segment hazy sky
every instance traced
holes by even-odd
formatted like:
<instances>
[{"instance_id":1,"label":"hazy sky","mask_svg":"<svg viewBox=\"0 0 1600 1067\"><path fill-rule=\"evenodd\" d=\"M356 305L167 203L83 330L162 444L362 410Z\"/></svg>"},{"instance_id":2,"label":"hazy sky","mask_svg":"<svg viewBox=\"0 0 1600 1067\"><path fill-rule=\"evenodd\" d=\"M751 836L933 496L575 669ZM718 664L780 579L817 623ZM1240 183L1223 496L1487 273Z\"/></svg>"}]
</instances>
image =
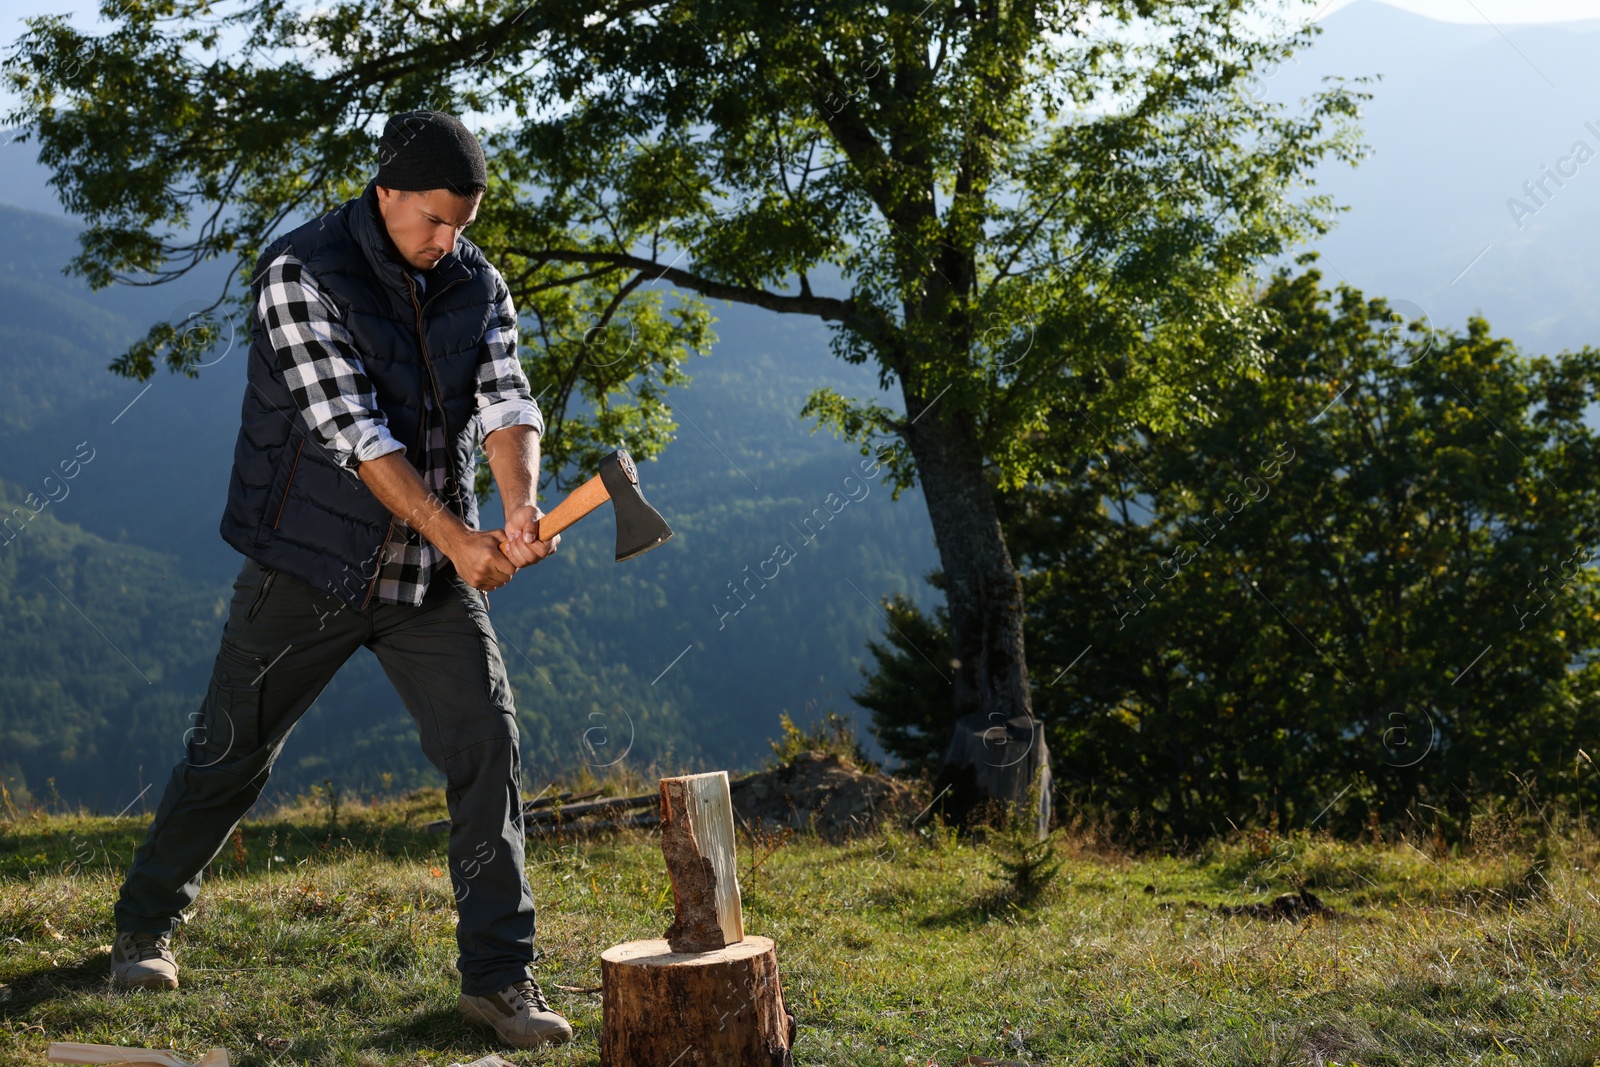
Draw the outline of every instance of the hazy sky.
<instances>
[{"instance_id":1,"label":"hazy sky","mask_svg":"<svg viewBox=\"0 0 1600 1067\"><path fill-rule=\"evenodd\" d=\"M1494 24L1566 21L1600 17L1600 0L1383 0L1391 5L1438 20L1463 23L1487 21ZM1323 16L1355 0L1329 0L1317 17Z\"/></svg>"}]
</instances>

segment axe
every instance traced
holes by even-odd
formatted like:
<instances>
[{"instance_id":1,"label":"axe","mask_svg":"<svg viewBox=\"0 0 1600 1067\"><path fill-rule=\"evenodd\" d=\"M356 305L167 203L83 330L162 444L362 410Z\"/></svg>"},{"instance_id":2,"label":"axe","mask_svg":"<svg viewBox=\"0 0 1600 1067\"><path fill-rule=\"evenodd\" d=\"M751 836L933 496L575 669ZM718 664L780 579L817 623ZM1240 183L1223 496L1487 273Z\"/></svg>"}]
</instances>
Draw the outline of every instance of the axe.
<instances>
[{"instance_id":1,"label":"axe","mask_svg":"<svg viewBox=\"0 0 1600 1067\"><path fill-rule=\"evenodd\" d=\"M672 531L659 513L647 503L641 492L635 464L626 450L616 449L601 460L598 473L576 489L551 511L538 520L536 538L545 540L564 530L608 500L612 502L616 525L616 562L627 560L662 544L672 536ZM501 542L502 551L509 547L509 542Z\"/></svg>"}]
</instances>

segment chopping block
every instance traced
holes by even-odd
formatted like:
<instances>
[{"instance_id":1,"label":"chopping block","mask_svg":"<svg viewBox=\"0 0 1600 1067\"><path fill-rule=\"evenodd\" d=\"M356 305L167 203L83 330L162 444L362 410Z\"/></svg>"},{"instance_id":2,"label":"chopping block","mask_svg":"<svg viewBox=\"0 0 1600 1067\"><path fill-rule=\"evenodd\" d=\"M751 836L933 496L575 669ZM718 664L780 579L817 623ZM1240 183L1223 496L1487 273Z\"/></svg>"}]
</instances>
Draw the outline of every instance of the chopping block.
<instances>
[{"instance_id":1,"label":"chopping block","mask_svg":"<svg viewBox=\"0 0 1600 1067\"><path fill-rule=\"evenodd\" d=\"M726 771L661 779L660 786L662 847L674 895L674 920L663 938L634 941L612 947L602 954L601 1067L791 1067L796 1021L784 1003L773 940L744 933L738 885L732 810Z\"/></svg>"}]
</instances>

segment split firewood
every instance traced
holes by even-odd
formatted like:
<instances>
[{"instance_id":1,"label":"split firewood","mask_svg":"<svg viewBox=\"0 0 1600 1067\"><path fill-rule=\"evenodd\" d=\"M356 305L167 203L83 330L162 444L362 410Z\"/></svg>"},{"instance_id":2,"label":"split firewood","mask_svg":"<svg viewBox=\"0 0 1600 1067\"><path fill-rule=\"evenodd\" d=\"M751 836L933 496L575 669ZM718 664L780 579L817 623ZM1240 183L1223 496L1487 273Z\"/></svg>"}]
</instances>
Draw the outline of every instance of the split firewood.
<instances>
[{"instance_id":1,"label":"split firewood","mask_svg":"<svg viewBox=\"0 0 1600 1067\"><path fill-rule=\"evenodd\" d=\"M119 1067L230 1067L229 1054L221 1048L212 1048L196 1063L192 1064L170 1051L107 1045L87 1044L68 1042L51 1042L47 1057L49 1063L69 1064L119 1065Z\"/></svg>"},{"instance_id":2,"label":"split firewood","mask_svg":"<svg viewBox=\"0 0 1600 1067\"><path fill-rule=\"evenodd\" d=\"M673 889L675 920L664 936L674 952L689 953L718 949L740 942L744 936L736 863L733 816L726 771L660 779L662 847Z\"/></svg>"}]
</instances>

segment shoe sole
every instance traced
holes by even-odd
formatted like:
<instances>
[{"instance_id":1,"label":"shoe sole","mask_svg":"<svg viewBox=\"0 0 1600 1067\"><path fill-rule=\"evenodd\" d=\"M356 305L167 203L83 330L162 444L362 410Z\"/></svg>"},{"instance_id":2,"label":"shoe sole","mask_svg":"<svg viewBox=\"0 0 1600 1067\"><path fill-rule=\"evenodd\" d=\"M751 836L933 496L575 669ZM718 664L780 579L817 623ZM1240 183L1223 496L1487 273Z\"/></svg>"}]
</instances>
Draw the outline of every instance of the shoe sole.
<instances>
[{"instance_id":1,"label":"shoe sole","mask_svg":"<svg viewBox=\"0 0 1600 1067\"><path fill-rule=\"evenodd\" d=\"M530 1035L525 1039L533 1043L524 1043L505 1034L496 1027L492 1018L480 1009L458 999L458 1011L467 1021L477 1024L494 1032L499 1039L511 1047L529 1049L549 1044L563 1044L572 1040L573 1035L571 1031L558 1031L548 1036Z\"/></svg>"},{"instance_id":2,"label":"shoe sole","mask_svg":"<svg viewBox=\"0 0 1600 1067\"><path fill-rule=\"evenodd\" d=\"M113 976L113 985L129 988L140 988L158 990L176 990L179 986L177 978L163 975L153 975L138 979L129 979Z\"/></svg>"}]
</instances>

